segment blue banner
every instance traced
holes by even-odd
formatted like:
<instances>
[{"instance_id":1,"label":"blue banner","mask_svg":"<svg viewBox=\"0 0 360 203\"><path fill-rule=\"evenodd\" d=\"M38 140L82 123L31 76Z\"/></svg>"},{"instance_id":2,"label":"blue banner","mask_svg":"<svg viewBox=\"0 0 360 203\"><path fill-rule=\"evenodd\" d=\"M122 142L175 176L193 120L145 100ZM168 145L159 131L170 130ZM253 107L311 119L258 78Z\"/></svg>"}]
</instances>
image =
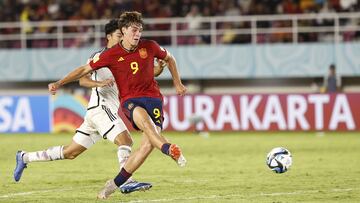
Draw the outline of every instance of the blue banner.
<instances>
[{"instance_id":1,"label":"blue banner","mask_svg":"<svg viewBox=\"0 0 360 203\"><path fill-rule=\"evenodd\" d=\"M49 95L39 96L25 96L0 96L0 133L45 133L50 132L51 128L50 105L49 98Z\"/></svg>"}]
</instances>

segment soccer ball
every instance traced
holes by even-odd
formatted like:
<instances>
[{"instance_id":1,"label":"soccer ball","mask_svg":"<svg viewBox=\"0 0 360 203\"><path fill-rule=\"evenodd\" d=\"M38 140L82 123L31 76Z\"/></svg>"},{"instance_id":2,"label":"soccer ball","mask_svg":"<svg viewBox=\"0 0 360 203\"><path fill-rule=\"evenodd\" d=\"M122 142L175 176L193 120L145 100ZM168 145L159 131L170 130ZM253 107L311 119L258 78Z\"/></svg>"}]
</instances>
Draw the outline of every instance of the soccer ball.
<instances>
[{"instance_id":1,"label":"soccer ball","mask_svg":"<svg viewBox=\"0 0 360 203\"><path fill-rule=\"evenodd\" d=\"M273 148L268 154L266 159L266 163L269 168L276 173L283 173L287 171L290 167L292 164L292 156L290 152L290 151L285 148L281 147L275 147L277 148Z\"/></svg>"}]
</instances>

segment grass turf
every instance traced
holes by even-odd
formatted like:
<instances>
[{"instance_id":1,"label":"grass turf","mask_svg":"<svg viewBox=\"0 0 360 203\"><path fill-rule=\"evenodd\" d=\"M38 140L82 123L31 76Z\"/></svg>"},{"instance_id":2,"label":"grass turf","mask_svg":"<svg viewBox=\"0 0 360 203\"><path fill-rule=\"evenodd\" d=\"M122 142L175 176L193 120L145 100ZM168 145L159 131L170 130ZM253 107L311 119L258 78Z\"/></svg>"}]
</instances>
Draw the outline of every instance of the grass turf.
<instances>
[{"instance_id":1,"label":"grass turf","mask_svg":"<svg viewBox=\"0 0 360 203\"><path fill-rule=\"evenodd\" d=\"M119 192L113 194L107 202L360 202L360 133L272 133L268 132L244 133L213 133L207 138L189 133L177 132L179 133L165 133L171 141L180 145L189 164L184 168L177 167L176 163L156 150L152 153L140 169L134 174L134 178L139 181L150 182L154 185L149 192L135 192L125 196ZM15 152L19 149L34 151L45 149L51 146L68 144L71 140L72 135L66 134L56 134L52 135L40 134L1 134L0 139L0 202L96 202L96 195L107 179L114 177L118 171L118 167L115 144L102 140L74 160L55 161L44 163L30 163L25 171L19 184L13 181L13 171L15 164ZM283 145L293 153L293 166L289 171L283 174L276 174L269 170L265 164L265 156L271 148ZM140 140L140 135L134 133L135 150Z\"/></svg>"}]
</instances>

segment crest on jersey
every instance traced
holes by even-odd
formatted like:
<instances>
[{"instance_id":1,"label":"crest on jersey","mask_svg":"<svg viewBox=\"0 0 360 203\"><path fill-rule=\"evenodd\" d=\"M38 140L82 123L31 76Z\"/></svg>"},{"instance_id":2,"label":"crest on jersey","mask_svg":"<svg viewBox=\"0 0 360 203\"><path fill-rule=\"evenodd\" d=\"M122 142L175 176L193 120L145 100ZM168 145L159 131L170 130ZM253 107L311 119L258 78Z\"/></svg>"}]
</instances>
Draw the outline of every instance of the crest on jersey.
<instances>
[{"instance_id":1,"label":"crest on jersey","mask_svg":"<svg viewBox=\"0 0 360 203\"><path fill-rule=\"evenodd\" d=\"M142 48L140 49L139 50L139 54L142 59L148 58L146 57L148 56L146 48Z\"/></svg>"}]
</instances>

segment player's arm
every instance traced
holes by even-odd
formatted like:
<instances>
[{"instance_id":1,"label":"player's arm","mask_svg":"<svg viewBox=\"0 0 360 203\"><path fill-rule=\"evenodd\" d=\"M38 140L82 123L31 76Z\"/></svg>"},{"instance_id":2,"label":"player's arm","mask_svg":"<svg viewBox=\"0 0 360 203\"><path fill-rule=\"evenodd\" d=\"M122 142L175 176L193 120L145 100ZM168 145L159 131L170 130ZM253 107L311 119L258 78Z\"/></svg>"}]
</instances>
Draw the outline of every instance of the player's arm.
<instances>
[{"instance_id":1,"label":"player's arm","mask_svg":"<svg viewBox=\"0 0 360 203\"><path fill-rule=\"evenodd\" d=\"M85 65L79 67L74 70L67 75L62 79L54 83L50 83L48 86L49 91L52 95L56 94L57 89L64 85L65 84L78 80L82 77L88 74L94 70L96 70L103 67L108 67L110 63L109 57L110 59L109 52L103 52L103 53L95 55L92 60L91 60Z\"/></svg>"},{"instance_id":2,"label":"player's arm","mask_svg":"<svg viewBox=\"0 0 360 203\"><path fill-rule=\"evenodd\" d=\"M157 77L162 73L167 64L165 61L157 58L156 61L157 61L157 65L154 66L154 76Z\"/></svg>"},{"instance_id":3,"label":"player's arm","mask_svg":"<svg viewBox=\"0 0 360 203\"><path fill-rule=\"evenodd\" d=\"M63 78L53 83L51 83L48 85L48 89L51 94L54 95L56 94L57 89L66 84L77 80L89 73L93 70L89 64L87 64L77 68L68 74Z\"/></svg>"},{"instance_id":4,"label":"player's arm","mask_svg":"<svg viewBox=\"0 0 360 203\"><path fill-rule=\"evenodd\" d=\"M114 81L112 79L108 79L101 81L96 81L91 79L91 75L89 74L87 74L79 79L79 85L85 87L89 88L98 87L110 86L113 85Z\"/></svg>"},{"instance_id":5,"label":"player's arm","mask_svg":"<svg viewBox=\"0 0 360 203\"><path fill-rule=\"evenodd\" d=\"M179 72L178 74L177 64L175 58L169 53L171 52L167 52L167 54L164 60L167 62L168 66L168 68L172 76L174 86L175 86L177 94L181 95L182 96L186 93L187 89L182 83L180 77Z\"/></svg>"}]
</instances>

